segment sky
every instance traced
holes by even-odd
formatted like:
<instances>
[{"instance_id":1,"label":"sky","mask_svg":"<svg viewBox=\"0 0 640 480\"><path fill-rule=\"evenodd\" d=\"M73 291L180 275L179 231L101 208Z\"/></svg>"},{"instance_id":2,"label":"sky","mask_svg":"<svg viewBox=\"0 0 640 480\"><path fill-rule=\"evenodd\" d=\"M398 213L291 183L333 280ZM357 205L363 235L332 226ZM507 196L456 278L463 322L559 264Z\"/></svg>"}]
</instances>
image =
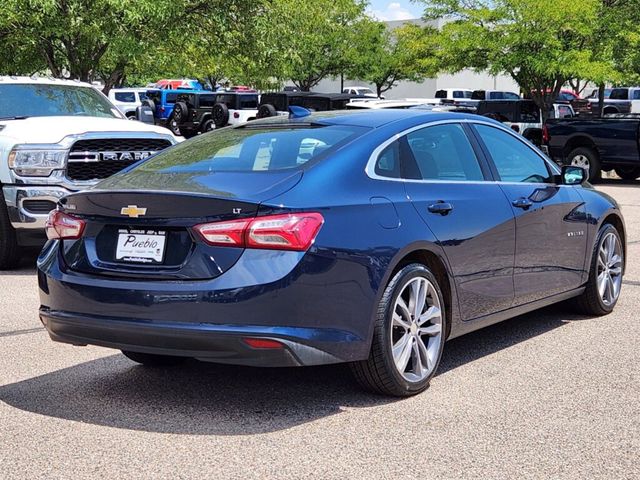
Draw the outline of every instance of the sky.
<instances>
[{"instance_id":1,"label":"sky","mask_svg":"<svg viewBox=\"0 0 640 480\"><path fill-rule=\"evenodd\" d=\"M392 1L386 0L370 0L369 12L379 20L387 21L392 20L401 20L412 19L421 17L424 7L424 3L415 3L408 0L396 0Z\"/></svg>"}]
</instances>

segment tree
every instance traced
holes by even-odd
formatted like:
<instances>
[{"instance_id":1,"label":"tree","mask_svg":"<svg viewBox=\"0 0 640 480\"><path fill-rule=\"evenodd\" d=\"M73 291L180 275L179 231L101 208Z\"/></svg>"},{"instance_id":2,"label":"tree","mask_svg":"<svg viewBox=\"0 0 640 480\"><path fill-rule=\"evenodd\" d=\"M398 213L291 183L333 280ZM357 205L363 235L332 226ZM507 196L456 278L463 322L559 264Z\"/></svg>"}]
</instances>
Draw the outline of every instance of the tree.
<instances>
[{"instance_id":1,"label":"tree","mask_svg":"<svg viewBox=\"0 0 640 480\"><path fill-rule=\"evenodd\" d=\"M552 0L434 0L428 3L425 15L429 18L443 18L438 56L444 69L454 73L468 67L479 71L486 70L493 74L508 74L535 102L541 109L545 120L563 85L571 78L602 78L612 75L611 64L606 59L593 56L592 41L599 25L600 0L584 0L580 2L560 2Z\"/></svg>"},{"instance_id":2,"label":"tree","mask_svg":"<svg viewBox=\"0 0 640 480\"><path fill-rule=\"evenodd\" d=\"M205 27L213 37L222 36L221 32L233 25L233 19L237 17L248 18L245 14L261 2L245 2L241 0L138 0L134 2L126 0L4 0L3 11L8 16L0 23L0 38L9 39L9 44L0 48L4 60L11 51L17 52L18 58L32 58L32 65L24 61L14 62L16 73L27 73L37 62L40 71L48 71L54 76L90 81L100 78L105 82L105 91L124 80L128 68L134 65L144 65L143 57L150 56L156 60L158 52L170 57L173 51L180 50L180 40L190 39L189 34ZM167 43L172 45L165 49Z\"/></svg>"},{"instance_id":3,"label":"tree","mask_svg":"<svg viewBox=\"0 0 640 480\"><path fill-rule=\"evenodd\" d=\"M406 24L390 32L384 23L370 20L361 22L358 34L358 41L350 53L350 64L346 71L347 77L365 81L375 85L378 97L391 89L400 81L422 82L426 77L433 76L437 73L438 65L434 53L434 43L436 31L430 27L423 27L413 24Z\"/></svg>"},{"instance_id":4,"label":"tree","mask_svg":"<svg viewBox=\"0 0 640 480\"><path fill-rule=\"evenodd\" d=\"M357 23L365 19L365 9L368 3L364 0L316 0L302 4L296 0L273 0L263 18L262 28L257 32L256 39L266 39L256 44L263 46L263 50L273 54L267 57L273 60L276 79L289 79L304 92L316 86L323 78L339 75L347 66L348 51L357 42Z\"/></svg>"}]
</instances>

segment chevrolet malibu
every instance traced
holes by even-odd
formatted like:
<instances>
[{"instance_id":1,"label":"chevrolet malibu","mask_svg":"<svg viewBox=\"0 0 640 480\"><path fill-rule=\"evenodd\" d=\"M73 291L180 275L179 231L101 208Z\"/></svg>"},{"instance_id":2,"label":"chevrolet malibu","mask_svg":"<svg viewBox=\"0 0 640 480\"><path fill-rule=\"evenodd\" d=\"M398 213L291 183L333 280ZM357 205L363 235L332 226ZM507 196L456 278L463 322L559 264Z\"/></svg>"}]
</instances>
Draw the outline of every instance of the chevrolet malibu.
<instances>
[{"instance_id":1,"label":"chevrolet malibu","mask_svg":"<svg viewBox=\"0 0 640 480\"><path fill-rule=\"evenodd\" d=\"M78 345L90 344L119 349L129 358L146 366L173 365L190 358L213 362L269 367L349 362L357 380L367 388L387 395L408 396L425 390L437 369L446 340L559 301L568 301L586 315L610 314L619 298L625 263L625 227L619 208L612 199L588 186L582 168L568 165L561 170L528 142L501 124L475 115L392 110L295 115L263 120L212 132L168 149L104 181L93 190L66 196L46 223L49 240L37 262L41 302L40 317L53 340Z\"/></svg>"}]
</instances>

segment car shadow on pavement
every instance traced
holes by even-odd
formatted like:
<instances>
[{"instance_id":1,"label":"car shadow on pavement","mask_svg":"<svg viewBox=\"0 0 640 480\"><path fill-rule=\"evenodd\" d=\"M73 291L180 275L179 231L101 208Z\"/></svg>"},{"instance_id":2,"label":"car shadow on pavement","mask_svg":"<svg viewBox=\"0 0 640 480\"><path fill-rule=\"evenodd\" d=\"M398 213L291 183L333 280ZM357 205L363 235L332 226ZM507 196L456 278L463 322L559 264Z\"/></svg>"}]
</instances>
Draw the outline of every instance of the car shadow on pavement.
<instances>
[{"instance_id":1,"label":"car shadow on pavement","mask_svg":"<svg viewBox=\"0 0 640 480\"><path fill-rule=\"evenodd\" d=\"M121 355L113 355L0 387L0 401L22 410L57 418L118 428L164 433L200 435L244 435L282 430L341 413L344 409L374 407L402 400L365 393L355 384L347 365L299 368L265 369L219 365L191 361L182 367L153 369L137 366ZM464 336L447 343L439 374L445 373L487 355L560 327L568 320L584 318L545 309Z\"/></svg>"}]
</instances>

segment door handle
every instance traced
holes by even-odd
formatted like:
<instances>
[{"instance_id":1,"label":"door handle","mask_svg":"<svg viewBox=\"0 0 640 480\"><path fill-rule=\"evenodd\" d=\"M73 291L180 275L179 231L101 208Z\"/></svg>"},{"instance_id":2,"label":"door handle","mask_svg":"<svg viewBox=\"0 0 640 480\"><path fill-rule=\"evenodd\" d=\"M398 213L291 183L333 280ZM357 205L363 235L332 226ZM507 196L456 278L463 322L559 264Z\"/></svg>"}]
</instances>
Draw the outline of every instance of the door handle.
<instances>
[{"instance_id":1,"label":"door handle","mask_svg":"<svg viewBox=\"0 0 640 480\"><path fill-rule=\"evenodd\" d=\"M428 206L428 211L432 213L439 214L445 216L449 214L453 209L453 206L449 203L442 201L436 203Z\"/></svg>"},{"instance_id":2,"label":"door handle","mask_svg":"<svg viewBox=\"0 0 640 480\"><path fill-rule=\"evenodd\" d=\"M529 209L533 204L533 202L524 196L513 201L512 204L514 207L521 208L525 210Z\"/></svg>"}]
</instances>

